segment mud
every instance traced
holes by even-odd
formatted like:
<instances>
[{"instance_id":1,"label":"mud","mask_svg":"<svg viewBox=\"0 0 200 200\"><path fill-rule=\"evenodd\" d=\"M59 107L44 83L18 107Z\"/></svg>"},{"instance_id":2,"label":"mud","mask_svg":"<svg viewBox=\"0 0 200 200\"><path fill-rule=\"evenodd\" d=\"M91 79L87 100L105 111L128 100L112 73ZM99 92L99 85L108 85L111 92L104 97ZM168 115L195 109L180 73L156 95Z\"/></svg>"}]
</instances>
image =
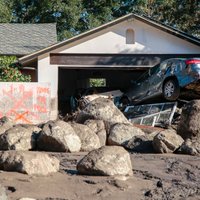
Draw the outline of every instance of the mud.
<instances>
[{"instance_id":1,"label":"mud","mask_svg":"<svg viewBox=\"0 0 200 200\"><path fill-rule=\"evenodd\" d=\"M83 200L87 199L96 200L105 199L114 200L151 200L180 200L196 200L200 199L200 157L184 155L168 154L140 154L130 153L132 162L134 175L131 177L113 177L91 176L84 176L77 174L76 167L77 162L86 154L84 153L49 153L61 160L59 173L56 173L46 177L25 175L13 172L0 171L0 183L6 188L9 199L14 200L24 197L34 198L40 200Z\"/></svg>"}]
</instances>

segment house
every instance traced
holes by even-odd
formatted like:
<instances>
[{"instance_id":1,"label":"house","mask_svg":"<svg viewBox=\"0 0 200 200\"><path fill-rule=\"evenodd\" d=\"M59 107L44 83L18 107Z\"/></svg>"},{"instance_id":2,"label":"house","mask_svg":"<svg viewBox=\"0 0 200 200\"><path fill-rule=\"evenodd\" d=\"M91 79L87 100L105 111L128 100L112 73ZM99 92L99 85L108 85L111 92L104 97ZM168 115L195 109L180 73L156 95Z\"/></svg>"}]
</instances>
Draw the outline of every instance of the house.
<instances>
[{"instance_id":1,"label":"house","mask_svg":"<svg viewBox=\"0 0 200 200\"><path fill-rule=\"evenodd\" d=\"M163 60L172 57L200 57L200 39L194 37L183 32L156 22L148 18L134 14L129 14L113 21L64 41L40 50L18 59L23 66L34 66L37 71L37 82L47 82L51 84L51 119L56 119L58 112L58 100L62 100L72 95L76 89L89 87L89 80L92 78L104 78L108 87L125 88L129 86L132 81L136 80L141 73Z\"/></svg>"},{"instance_id":2,"label":"house","mask_svg":"<svg viewBox=\"0 0 200 200\"><path fill-rule=\"evenodd\" d=\"M19 58L49 46L54 44L57 42L57 38L56 23L31 24L13 23L0 23L0 56L16 56ZM24 73L34 74L34 69L36 68L32 68L31 64L28 68L24 68Z\"/></svg>"}]
</instances>

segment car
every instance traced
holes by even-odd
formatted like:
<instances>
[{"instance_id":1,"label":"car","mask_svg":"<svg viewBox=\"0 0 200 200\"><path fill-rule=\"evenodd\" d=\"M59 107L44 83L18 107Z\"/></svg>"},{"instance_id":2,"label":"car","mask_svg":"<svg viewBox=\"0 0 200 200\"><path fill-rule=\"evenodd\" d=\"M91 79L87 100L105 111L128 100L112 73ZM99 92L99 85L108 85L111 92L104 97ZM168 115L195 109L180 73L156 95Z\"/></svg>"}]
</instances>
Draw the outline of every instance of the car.
<instances>
[{"instance_id":1,"label":"car","mask_svg":"<svg viewBox=\"0 0 200 200\"><path fill-rule=\"evenodd\" d=\"M157 96L162 96L165 100L170 101L174 101L178 99L181 93L182 89L191 90L199 94L200 94L200 58L171 58L164 61L151 68L146 72L139 77L139 79L135 81L128 91L124 93L123 97L121 98L121 102L125 104L131 103L135 104Z\"/></svg>"}]
</instances>

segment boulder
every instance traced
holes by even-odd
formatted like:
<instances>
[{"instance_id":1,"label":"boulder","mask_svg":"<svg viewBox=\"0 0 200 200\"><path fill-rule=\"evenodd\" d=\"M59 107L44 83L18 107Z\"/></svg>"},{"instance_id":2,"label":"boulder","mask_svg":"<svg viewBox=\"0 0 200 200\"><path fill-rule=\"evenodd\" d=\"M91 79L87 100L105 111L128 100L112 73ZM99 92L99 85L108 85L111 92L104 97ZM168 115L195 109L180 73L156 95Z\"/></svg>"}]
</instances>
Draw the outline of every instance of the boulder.
<instances>
[{"instance_id":1,"label":"boulder","mask_svg":"<svg viewBox=\"0 0 200 200\"><path fill-rule=\"evenodd\" d=\"M15 123L9 118L5 116L1 118L0 119L0 135L6 131L7 130L11 128L11 126L12 128Z\"/></svg>"},{"instance_id":2,"label":"boulder","mask_svg":"<svg viewBox=\"0 0 200 200\"><path fill-rule=\"evenodd\" d=\"M35 125L23 124L21 126L31 131L35 134L39 134L42 129Z\"/></svg>"},{"instance_id":3,"label":"boulder","mask_svg":"<svg viewBox=\"0 0 200 200\"><path fill-rule=\"evenodd\" d=\"M81 141L81 151L90 151L96 149L98 149L100 146L100 142L99 138L88 126L81 124L76 123L72 123L71 125L73 128L75 132L79 137Z\"/></svg>"},{"instance_id":4,"label":"boulder","mask_svg":"<svg viewBox=\"0 0 200 200\"><path fill-rule=\"evenodd\" d=\"M77 165L77 169L80 174L91 175L104 175L109 176L120 175L124 176L133 174L132 170L132 166L129 153L122 147L116 146L104 146L96 150L89 152L86 156L81 159Z\"/></svg>"},{"instance_id":5,"label":"boulder","mask_svg":"<svg viewBox=\"0 0 200 200\"><path fill-rule=\"evenodd\" d=\"M58 159L54 157L50 157L48 154L39 152L25 151L5 151L0 153L0 169L6 171L13 171L27 174L32 175L47 175L58 171L59 169L59 161Z\"/></svg>"},{"instance_id":6,"label":"boulder","mask_svg":"<svg viewBox=\"0 0 200 200\"><path fill-rule=\"evenodd\" d=\"M0 200L7 200L8 199L6 193L6 189L4 187L0 185Z\"/></svg>"},{"instance_id":7,"label":"boulder","mask_svg":"<svg viewBox=\"0 0 200 200\"><path fill-rule=\"evenodd\" d=\"M50 121L44 125L44 126L38 138L38 142L37 143L40 150L56 152L79 152L81 147L81 141L80 139L74 131L74 130L69 123L62 121L58 120L60 121Z\"/></svg>"},{"instance_id":8,"label":"boulder","mask_svg":"<svg viewBox=\"0 0 200 200\"><path fill-rule=\"evenodd\" d=\"M104 120L87 120L84 124L88 126L92 131L96 133L96 135L99 137L100 145L101 146L107 145L106 144L107 135L105 125L103 121Z\"/></svg>"},{"instance_id":9,"label":"boulder","mask_svg":"<svg viewBox=\"0 0 200 200\"><path fill-rule=\"evenodd\" d=\"M153 153L154 151L152 143L152 141L149 137L148 135L138 135L133 137L122 145L127 149L135 152L144 153Z\"/></svg>"},{"instance_id":10,"label":"boulder","mask_svg":"<svg viewBox=\"0 0 200 200\"><path fill-rule=\"evenodd\" d=\"M200 156L200 140L196 140L186 139L186 141L184 141L184 142L180 147L178 150L178 153L185 154L193 155L197 155Z\"/></svg>"},{"instance_id":11,"label":"boulder","mask_svg":"<svg viewBox=\"0 0 200 200\"><path fill-rule=\"evenodd\" d=\"M87 119L94 119L106 121L112 124L115 123L130 123L120 110L114 105L113 101L102 97L101 97L92 101L79 113L77 117L76 122L80 123L84 123Z\"/></svg>"},{"instance_id":12,"label":"boulder","mask_svg":"<svg viewBox=\"0 0 200 200\"><path fill-rule=\"evenodd\" d=\"M0 135L0 150L31 150L35 148L36 144L36 139L34 134L32 130L27 129L19 125L16 126L9 129L4 133Z\"/></svg>"},{"instance_id":13,"label":"boulder","mask_svg":"<svg viewBox=\"0 0 200 200\"><path fill-rule=\"evenodd\" d=\"M123 145L124 143L128 141L133 137L139 135L144 135L144 132L140 129L136 127L131 124L119 123L117 123L111 126L108 138L108 144L111 145Z\"/></svg>"},{"instance_id":14,"label":"boulder","mask_svg":"<svg viewBox=\"0 0 200 200\"><path fill-rule=\"evenodd\" d=\"M184 139L197 137L200 138L200 125L199 121L200 117L200 100L194 100L192 101L191 101L187 104L186 105L182 110L180 122L178 125L177 129L177 133L183 137Z\"/></svg>"},{"instance_id":15,"label":"boulder","mask_svg":"<svg viewBox=\"0 0 200 200\"><path fill-rule=\"evenodd\" d=\"M182 137L176 133L177 132L171 129L167 129L167 130L162 131L155 136L153 140L153 144L154 150L158 153L171 153L173 152L181 146L184 141Z\"/></svg>"}]
</instances>

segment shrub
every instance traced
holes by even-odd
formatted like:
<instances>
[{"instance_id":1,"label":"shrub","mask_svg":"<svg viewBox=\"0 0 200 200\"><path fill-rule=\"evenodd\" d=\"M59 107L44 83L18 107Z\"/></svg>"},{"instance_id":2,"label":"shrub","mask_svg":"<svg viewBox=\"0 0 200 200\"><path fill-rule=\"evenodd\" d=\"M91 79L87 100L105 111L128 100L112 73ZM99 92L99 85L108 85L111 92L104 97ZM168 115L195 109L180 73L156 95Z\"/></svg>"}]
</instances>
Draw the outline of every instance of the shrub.
<instances>
[{"instance_id":1,"label":"shrub","mask_svg":"<svg viewBox=\"0 0 200 200\"><path fill-rule=\"evenodd\" d=\"M17 60L15 56L0 56L0 81L3 82L30 82L31 80L31 79L30 75L25 75L21 73L20 69L20 65L15 63L16 59Z\"/></svg>"}]
</instances>

